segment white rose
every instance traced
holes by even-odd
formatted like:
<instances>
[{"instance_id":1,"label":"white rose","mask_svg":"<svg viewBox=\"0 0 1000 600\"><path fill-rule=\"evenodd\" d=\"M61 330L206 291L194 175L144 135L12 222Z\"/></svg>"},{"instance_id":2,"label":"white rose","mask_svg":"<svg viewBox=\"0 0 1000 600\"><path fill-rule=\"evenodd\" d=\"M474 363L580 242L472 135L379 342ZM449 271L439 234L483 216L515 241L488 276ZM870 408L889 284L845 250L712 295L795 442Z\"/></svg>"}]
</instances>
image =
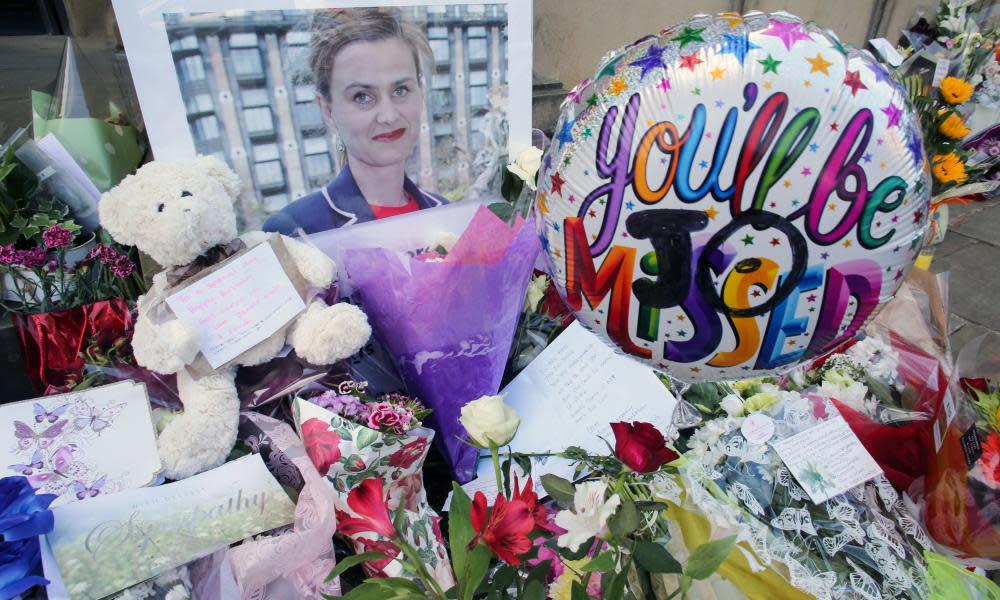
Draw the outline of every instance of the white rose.
<instances>
[{"instance_id":1,"label":"white rose","mask_svg":"<svg viewBox=\"0 0 1000 600\"><path fill-rule=\"evenodd\" d=\"M723 410L731 417L736 417L743 416L744 412L744 407L742 399L738 394L729 394L721 400L720 405Z\"/></svg>"},{"instance_id":2,"label":"white rose","mask_svg":"<svg viewBox=\"0 0 1000 600\"><path fill-rule=\"evenodd\" d=\"M497 447L507 445L513 438L520 424L520 418L514 409L502 401L502 396L482 396L464 405L461 410L460 422L466 430L472 442L483 448L489 448L491 444Z\"/></svg>"},{"instance_id":3,"label":"white rose","mask_svg":"<svg viewBox=\"0 0 1000 600\"><path fill-rule=\"evenodd\" d=\"M548 277L545 275L534 276L529 283L526 295L524 311L529 312L534 311L544 296L548 283Z\"/></svg>"},{"instance_id":4,"label":"white rose","mask_svg":"<svg viewBox=\"0 0 1000 600\"><path fill-rule=\"evenodd\" d=\"M537 172L541 164L541 159L543 154L541 150L532 146L522 151L514 163L507 166L507 169L525 182L532 191L536 190L535 180Z\"/></svg>"}]
</instances>

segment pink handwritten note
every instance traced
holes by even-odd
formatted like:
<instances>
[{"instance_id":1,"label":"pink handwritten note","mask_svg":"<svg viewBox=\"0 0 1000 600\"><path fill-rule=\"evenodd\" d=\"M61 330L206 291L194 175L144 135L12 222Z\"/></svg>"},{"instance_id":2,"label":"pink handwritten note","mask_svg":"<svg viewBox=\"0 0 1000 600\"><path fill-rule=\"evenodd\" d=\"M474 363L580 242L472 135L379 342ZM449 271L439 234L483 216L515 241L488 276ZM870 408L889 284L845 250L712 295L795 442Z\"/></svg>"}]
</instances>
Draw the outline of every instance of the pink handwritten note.
<instances>
[{"instance_id":1,"label":"pink handwritten note","mask_svg":"<svg viewBox=\"0 0 1000 600\"><path fill-rule=\"evenodd\" d=\"M238 258L229 260L222 268L167 298L167 302L177 317L195 325L201 335L200 350L213 369L224 364L272 335L287 324L305 308L305 304L280 264L270 244L265 243L257 246Z\"/></svg>"}]
</instances>

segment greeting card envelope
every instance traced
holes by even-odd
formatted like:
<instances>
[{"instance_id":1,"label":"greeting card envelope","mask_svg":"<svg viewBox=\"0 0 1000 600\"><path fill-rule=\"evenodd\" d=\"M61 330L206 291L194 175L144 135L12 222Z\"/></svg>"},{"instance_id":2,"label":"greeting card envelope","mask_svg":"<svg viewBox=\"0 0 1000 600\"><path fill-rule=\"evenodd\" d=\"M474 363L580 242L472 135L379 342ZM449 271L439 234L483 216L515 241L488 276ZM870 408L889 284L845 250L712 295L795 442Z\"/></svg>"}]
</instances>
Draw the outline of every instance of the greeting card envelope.
<instances>
[{"instance_id":1,"label":"greeting card envelope","mask_svg":"<svg viewBox=\"0 0 1000 600\"><path fill-rule=\"evenodd\" d=\"M139 488L155 483L162 468L157 450L155 433L145 384L123 381L111 385L0 406L0 425L7 433L5 442L0 442L0 476L24 475L39 492L57 494L53 507L100 495Z\"/></svg>"},{"instance_id":2,"label":"greeting card envelope","mask_svg":"<svg viewBox=\"0 0 1000 600\"><path fill-rule=\"evenodd\" d=\"M67 593L72 600L95 600L140 582L250 536L293 522L295 506L268 470L260 456L255 454L225 464L217 468L171 484L119 493L59 507L54 510L55 528L46 538L56 562Z\"/></svg>"}]
</instances>

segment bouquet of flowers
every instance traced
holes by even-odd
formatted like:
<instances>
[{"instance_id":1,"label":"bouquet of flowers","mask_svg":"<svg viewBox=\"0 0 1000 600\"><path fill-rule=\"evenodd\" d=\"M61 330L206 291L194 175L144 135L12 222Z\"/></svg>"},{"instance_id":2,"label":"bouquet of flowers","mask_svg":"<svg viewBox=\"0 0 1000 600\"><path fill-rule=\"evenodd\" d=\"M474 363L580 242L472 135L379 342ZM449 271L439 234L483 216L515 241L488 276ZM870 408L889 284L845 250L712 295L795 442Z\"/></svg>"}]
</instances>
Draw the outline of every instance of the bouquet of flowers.
<instances>
[{"instance_id":1,"label":"bouquet of flowers","mask_svg":"<svg viewBox=\"0 0 1000 600\"><path fill-rule=\"evenodd\" d=\"M925 500L925 520L928 530L937 542L955 551L960 559L985 559L1000 562L1000 413L1000 366L995 353L1000 344L996 336L976 339L963 347L953 372L953 385L935 424L934 450L924 486Z\"/></svg>"},{"instance_id":2,"label":"bouquet of flowers","mask_svg":"<svg viewBox=\"0 0 1000 600\"><path fill-rule=\"evenodd\" d=\"M350 541L358 553L376 550L394 557L408 547L418 553L436 583L447 588L454 582L450 564L439 526L440 518L428 505L421 469L435 433L420 426L430 412L417 400L398 394L372 398L366 395L364 384L341 384L337 390L294 399L293 410L296 425L312 463L334 490L338 532ZM372 511L384 503L399 514L400 530L405 532L405 540L398 540L388 533L392 524L381 521ZM369 575L387 577L401 576L399 564L389 560L369 563L366 568Z\"/></svg>"},{"instance_id":3,"label":"bouquet of flowers","mask_svg":"<svg viewBox=\"0 0 1000 600\"><path fill-rule=\"evenodd\" d=\"M353 248L343 252L343 262L358 298L374 328L394 358L409 392L420 397L433 412L429 421L439 434L437 439L459 482L469 481L474 475L477 451L463 442L465 433L458 419L460 406L473 399L498 392L539 244L532 224L516 216L513 228L482 205L450 250L442 247L416 253L378 248Z\"/></svg>"},{"instance_id":4,"label":"bouquet of flowers","mask_svg":"<svg viewBox=\"0 0 1000 600\"><path fill-rule=\"evenodd\" d=\"M736 532L737 538L752 551L756 561L782 572L793 586L820 599L847 597L880 598L928 598L923 551L932 545L917 520L904 511L899 495L883 476L815 505L803 486L815 487L813 481L797 481L770 444L747 440L741 429L746 416L727 416L711 420L692 435L681 472L689 508L704 513L715 528ZM756 412L769 416L775 428L771 441L784 439L839 415L830 400L781 390L776 399Z\"/></svg>"}]
</instances>

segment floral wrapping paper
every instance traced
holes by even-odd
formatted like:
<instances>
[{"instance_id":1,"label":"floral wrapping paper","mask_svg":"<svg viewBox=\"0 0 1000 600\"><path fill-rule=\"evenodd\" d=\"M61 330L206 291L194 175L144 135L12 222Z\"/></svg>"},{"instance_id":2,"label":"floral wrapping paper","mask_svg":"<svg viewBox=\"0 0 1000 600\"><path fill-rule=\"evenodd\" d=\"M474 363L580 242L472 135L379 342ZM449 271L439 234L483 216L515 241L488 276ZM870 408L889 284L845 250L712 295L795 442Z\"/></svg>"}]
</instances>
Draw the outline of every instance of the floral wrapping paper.
<instances>
[{"instance_id":1,"label":"floral wrapping paper","mask_svg":"<svg viewBox=\"0 0 1000 600\"><path fill-rule=\"evenodd\" d=\"M423 483L422 467L435 432L425 428L417 428L401 435L386 434L347 420L332 412L301 398L296 398L293 405L295 422L313 464L334 490L339 532L349 539L357 552L379 551L391 555L398 555L400 550L379 531L377 514L382 512L380 502L393 514L399 507L404 510L405 523L400 532L416 550L442 588L448 590L455 582L439 523L441 519L429 506ZM364 564L368 575L388 577L408 576L396 561L373 561ZM380 478L387 494L385 498L373 499L364 494L359 484L372 478Z\"/></svg>"},{"instance_id":2,"label":"floral wrapping paper","mask_svg":"<svg viewBox=\"0 0 1000 600\"><path fill-rule=\"evenodd\" d=\"M791 585L822 600L848 597L868 600L898 598L925 598L929 596L922 553L933 545L918 520L905 510L900 496L883 475L815 506L769 444L751 445L740 432L743 417L724 417L709 422L693 436L682 476L689 506L704 513L716 529L735 530L741 545L750 549L764 563L785 572ZM775 440L787 438L839 414L829 399L782 391L782 401L762 411L776 422Z\"/></svg>"}]
</instances>

